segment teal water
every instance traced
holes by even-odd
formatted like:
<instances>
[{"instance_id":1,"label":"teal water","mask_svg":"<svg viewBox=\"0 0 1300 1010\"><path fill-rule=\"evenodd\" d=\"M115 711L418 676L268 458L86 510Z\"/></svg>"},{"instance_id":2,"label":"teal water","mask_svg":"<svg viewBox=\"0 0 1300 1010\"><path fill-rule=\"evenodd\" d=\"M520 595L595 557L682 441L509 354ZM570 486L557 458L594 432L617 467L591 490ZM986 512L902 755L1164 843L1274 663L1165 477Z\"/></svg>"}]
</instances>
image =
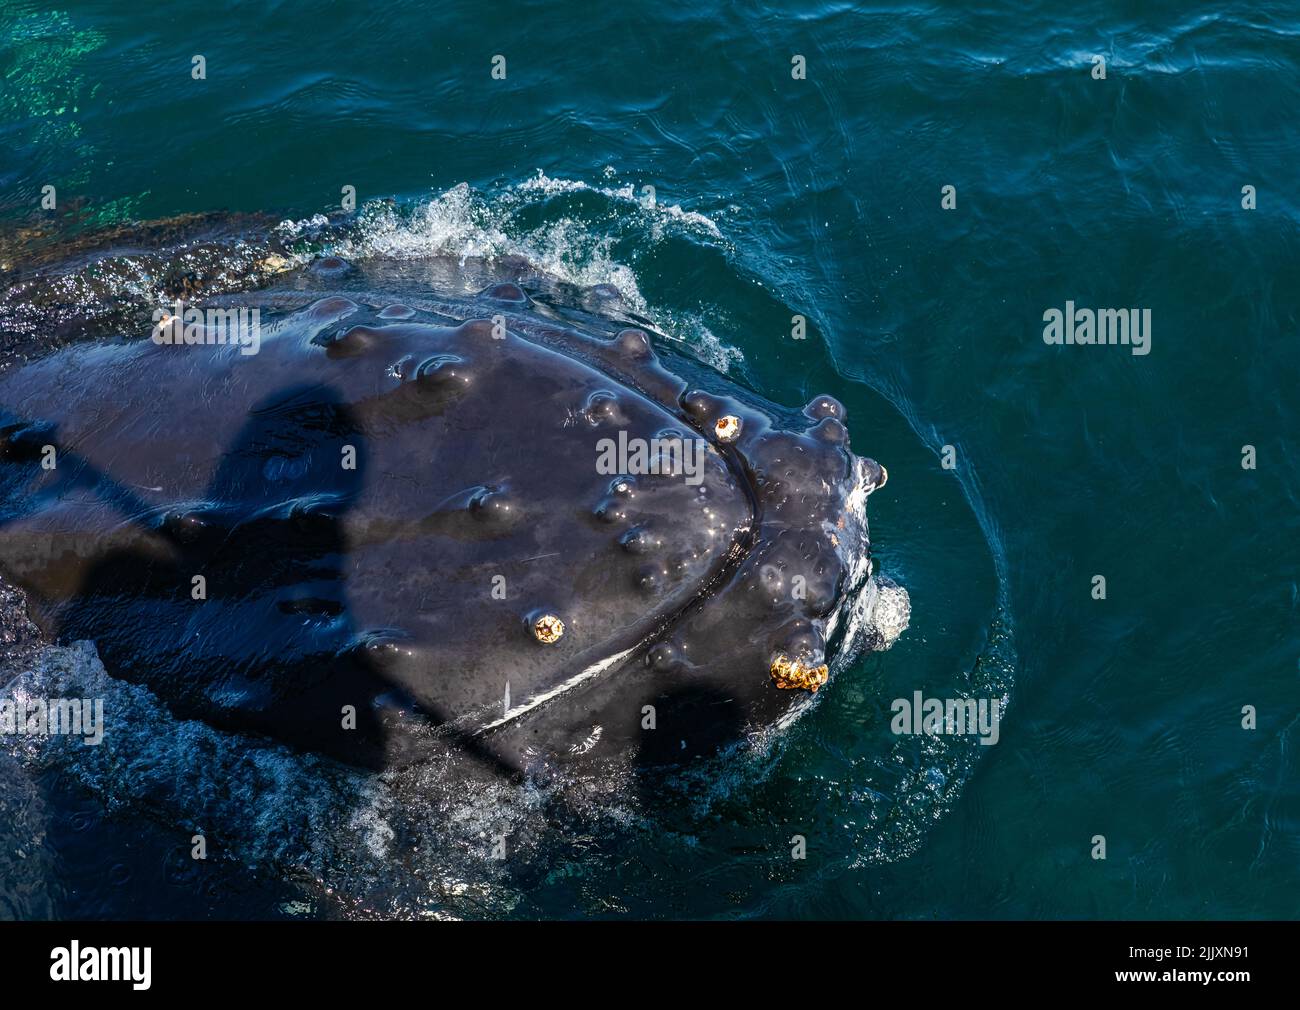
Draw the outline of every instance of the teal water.
<instances>
[{"instance_id":1,"label":"teal water","mask_svg":"<svg viewBox=\"0 0 1300 1010\"><path fill-rule=\"evenodd\" d=\"M913 594L913 627L893 650L844 669L758 775L751 768L659 829L581 836L485 913L527 916L1036 917L1296 917L1300 852L1297 412L1300 241L1294 169L1300 146L1300 16L1291 4L1226 4L1201 14L1175 3L857 6L667 5L623 11L597 4L169 4L165 12L113 3L65 6L0 2L0 212L8 256L70 230L204 211L265 211L291 221L338 209L343 186L355 186L368 255L526 255L567 280L614 283L670 336L771 399L795 405L826 391L846 402L855 447L888 465L891 483L870 501L877 558ZM241 858L200 871L184 863L187 833L143 802L123 811L55 773L45 777L52 858L44 877L5 894L9 914L138 915L423 914L444 903L366 884L364 900L340 907L299 896L298 882ZM889 731L890 701L915 692L1005 697L998 744L899 739ZM1070 300L1083 307L1151 309L1151 350L1044 344L1043 313ZM57 212L38 211L44 185L57 190ZM807 339L790 338L793 314L807 316ZM792 835L807 838L807 859L790 859ZM206 80L191 79L193 55L206 57ZM806 57L807 79L791 78L792 56ZM506 79L491 78L493 55L506 56ZM1091 858L1095 835L1106 836L1106 859ZM1093 78L1093 55L1106 56L1106 79ZM1243 208L1242 186L1255 187L1257 209Z\"/></svg>"}]
</instances>

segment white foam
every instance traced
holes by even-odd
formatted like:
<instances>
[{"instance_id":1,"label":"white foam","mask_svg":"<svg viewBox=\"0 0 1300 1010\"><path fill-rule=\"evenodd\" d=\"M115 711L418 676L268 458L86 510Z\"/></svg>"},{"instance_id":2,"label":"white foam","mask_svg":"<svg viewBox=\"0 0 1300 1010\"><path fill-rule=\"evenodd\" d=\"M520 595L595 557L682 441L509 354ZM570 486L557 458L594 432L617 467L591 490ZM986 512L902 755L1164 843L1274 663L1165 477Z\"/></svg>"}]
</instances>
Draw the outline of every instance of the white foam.
<instances>
[{"instance_id":1,"label":"white foam","mask_svg":"<svg viewBox=\"0 0 1300 1010\"><path fill-rule=\"evenodd\" d=\"M598 193L609 199L632 205L658 224L670 220L717 239L723 238L721 230L714 220L703 214L693 211L686 211L678 204L664 204L656 198L652 204L648 198L648 194L638 194L634 183L618 187L593 186L578 180L550 178L539 168L536 175L514 187L514 191L522 194L535 193L550 196L584 191ZM606 174L608 178L610 171L607 166Z\"/></svg>"},{"instance_id":2,"label":"white foam","mask_svg":"<svg viewBox=\"0 0 1300 1010\"><path fill-rule=\"evenodd\" d=\"M104 738L100 746L84 746L80 737L0 734L0 785L17 772L29 780L51 769L100 798L115 815L149 818L206 837L210 858L315 883L315 900L340 903L345 914L423 916L505 914L519 899L508 873L544 855L557 841L547 816L549 798L560 785L518 784L473 774L465 765L439 759L377 773L346 767L316 755L300 753L263 738L215 729L203 722L178 719L149 689L110 677L91 642L42 647L4 687L4 697L84 697L104 699ZM623 823L631 815L602 795L591 822ZM497 837L508 837L508 861L492 856Z\"/></svg>"},{"instance_id":3,"label":"white foam","mask_svg":"<svg viewBox=\"0 0 1300 1010\"><path fill-rule=\"evenodd\" d=\"M715 369L727 374L744 362L743 352L724 341L697 314L658 312L643 294L634 268L616 259L614 245L627 235L654 246L668 237L686 234L712 243L723 239L719 225L706 215L671 204L640 199L634 186L594 186L581 180L549 177L539 170L536 175L487 196L464 182L411 206L378 199L361 206L353 233L318 250L356 261L372 258L411 260L437 258L497 260L509 257L522 258L541 274L560 282L588 288L602 283L616 288L628 310L651 319L659 329ZM529 225L539 204L574 193L591 193L613 203L614 222L609 228L597 228L568 214ZM296 241L329 224L327 218L317 215L297 221L284 221L277 227L283 238Z\"/></svg>"}]
</instances>

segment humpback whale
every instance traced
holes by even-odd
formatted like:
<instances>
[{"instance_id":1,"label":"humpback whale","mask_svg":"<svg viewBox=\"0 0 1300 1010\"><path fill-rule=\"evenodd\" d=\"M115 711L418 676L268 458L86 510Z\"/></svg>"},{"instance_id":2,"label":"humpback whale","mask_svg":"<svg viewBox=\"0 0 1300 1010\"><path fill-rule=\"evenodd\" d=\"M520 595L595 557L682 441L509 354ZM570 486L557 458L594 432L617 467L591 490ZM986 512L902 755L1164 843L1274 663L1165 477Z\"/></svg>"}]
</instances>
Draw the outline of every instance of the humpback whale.
<instances>
[{"instance_id":1,"label":"humpback whale","mask_svg":"<svg viewBox=\"0 0 1300 1010\"><path fill-rule=\"evenodd\" d=\"M174 296L202 306L194 339L150 339L158 302L124 306L120 294L42 331L56 337L34 348L29 335L58 311L70 268L43 264L9 288L1 321L25 320L0 368L0 576L23 590L32 619L52 640L93 640L110 674L148 687L179 716L256 734L370 768L464 754L512 776L548 768L675 767L795 717L831 675L834 656L889 647L908 624L907 592L873 567L865 503L888 477L883 465L852 450L844 407L829 393L796 410L769 402L676 349L604 284L586 290L548 281L520 262L346 260L328 253L299 261L268 254L213 281L191 243L154 257ZM203 319L246 310L261 328L256 341L205 339ZM117 263L101 248L78 256L82 296Z\"/></svg>"}]
</instances>

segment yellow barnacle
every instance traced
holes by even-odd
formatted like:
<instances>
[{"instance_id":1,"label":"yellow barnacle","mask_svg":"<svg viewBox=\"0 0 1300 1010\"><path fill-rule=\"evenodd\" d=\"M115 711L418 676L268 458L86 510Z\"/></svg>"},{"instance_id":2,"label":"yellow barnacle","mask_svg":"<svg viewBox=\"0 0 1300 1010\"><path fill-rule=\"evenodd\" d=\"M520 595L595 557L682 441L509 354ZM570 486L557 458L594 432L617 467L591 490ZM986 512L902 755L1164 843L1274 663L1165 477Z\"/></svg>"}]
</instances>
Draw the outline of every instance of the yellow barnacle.
<instances>
[{"instance_id":1,"label":"yellow barnacle","mask_svg":"<svg viewBox=\"0 0 1300 1010\"><path fill-rule=\"evenodd\" d=\"M825 663L816 667L799 660L793 660L783 653L779 653L772 661L770 671L779 689L806 689L815 693L819 687L827 682L829 675L829 668Z\"/></svg>"},{"instance_id":2,"label":"yellow barnacle","mask_svg":"<svg viewBox=\"0 0 1300 1010\"><path fill-rule=\"evenodd\" d=\"M734 415L727 415L717 420L715 424L715 434L719 441L726 443L734 442L739 436L742 425L740 418Z\"/></svg>"},{"instance_id":3,"label":"yellow barnacle","mask_svg":"<svg viewBox=\"0 0 1300 1010\"><path fill-rule=\"evenodd\" d=\"M564 633L565 627L561 619L554 614L544 614L536 619L533 625L533 634L538 641L544 644L553 644L559 640Z\"/></svg>"}]
</instances>

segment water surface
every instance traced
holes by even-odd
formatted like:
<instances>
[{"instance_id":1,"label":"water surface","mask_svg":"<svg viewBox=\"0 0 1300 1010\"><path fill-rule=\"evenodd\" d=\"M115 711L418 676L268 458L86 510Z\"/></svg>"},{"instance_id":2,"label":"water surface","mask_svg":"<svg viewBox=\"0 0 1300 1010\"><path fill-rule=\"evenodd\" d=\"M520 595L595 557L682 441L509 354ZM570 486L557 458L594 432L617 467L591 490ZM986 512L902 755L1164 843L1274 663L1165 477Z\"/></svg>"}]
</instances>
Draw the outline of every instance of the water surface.
<instances>
[{"instance_id":1,"label":"water surface","mask_svg":"<svg viewBox=\"0 0 1300 1010\"><path fill-rule=\"evenodd\" d=\"M43 838L37 859L6 858L0 915L201 916L416 914L857 917L1294 917L1300 836L1297 754L1297 318L1300 266L1294 163L1300 137L1300 21L1289 4L1229 4L1198 14L1179 4L807 5L796 16L772 6L687 4L624 11L597 4L300 4L174 3L164 12L99 2L57 8L13 1L0 6L0 260L9 261L70 230L204 211L268 212L294 222L332 211L352 185L366 224L352 255L524 255L575 284L612 283L682 346L773 400L794 405L827 391L846 402L855 448L886 463L892 480L871 502L876 556L913 593L913 627L895 649L845 669L762 768L744 768L668 826L568 827L510 880L468 861L430 892L383 881L384 865L421 869L392 805L416 803L418 783L315 786L335 772L268 754L238 783L215 758L200 790L184 788L198 742L138 697L142 768L2 764L10 852ZM889 730L889 701L912 694L993 693L1007 700L998 744L898 739ZM1043 312L1066 304L1151 309L1152 351L1044 345ZM187 858L189 830L200 820L233 825L257 809L226 856L202 867ZM37 211L45 185L59 194L56 214ZM791 835L807 837L808 859L789 859ZM312 875L351 893L323 900ZM344 796L349 832L328 834ZM791 339L792 315L808 318L807 339ZM205 56L207 80L191 79L193 55ZM1089 858L1097 834L1107 837L1107 859ZM1256 707L1257 729L1241 728L1243 705ZM1242 469L1242 446L1255 446L1257 469ZM806 57L807 79L791 78L793 56ZM506 56L506 79L490 77L495 54ZM940 208L945 185L956 187L956 209ZM1092 598L1094 575L1106 576L1106 600Z\"/></svg>"}]
</instances>

